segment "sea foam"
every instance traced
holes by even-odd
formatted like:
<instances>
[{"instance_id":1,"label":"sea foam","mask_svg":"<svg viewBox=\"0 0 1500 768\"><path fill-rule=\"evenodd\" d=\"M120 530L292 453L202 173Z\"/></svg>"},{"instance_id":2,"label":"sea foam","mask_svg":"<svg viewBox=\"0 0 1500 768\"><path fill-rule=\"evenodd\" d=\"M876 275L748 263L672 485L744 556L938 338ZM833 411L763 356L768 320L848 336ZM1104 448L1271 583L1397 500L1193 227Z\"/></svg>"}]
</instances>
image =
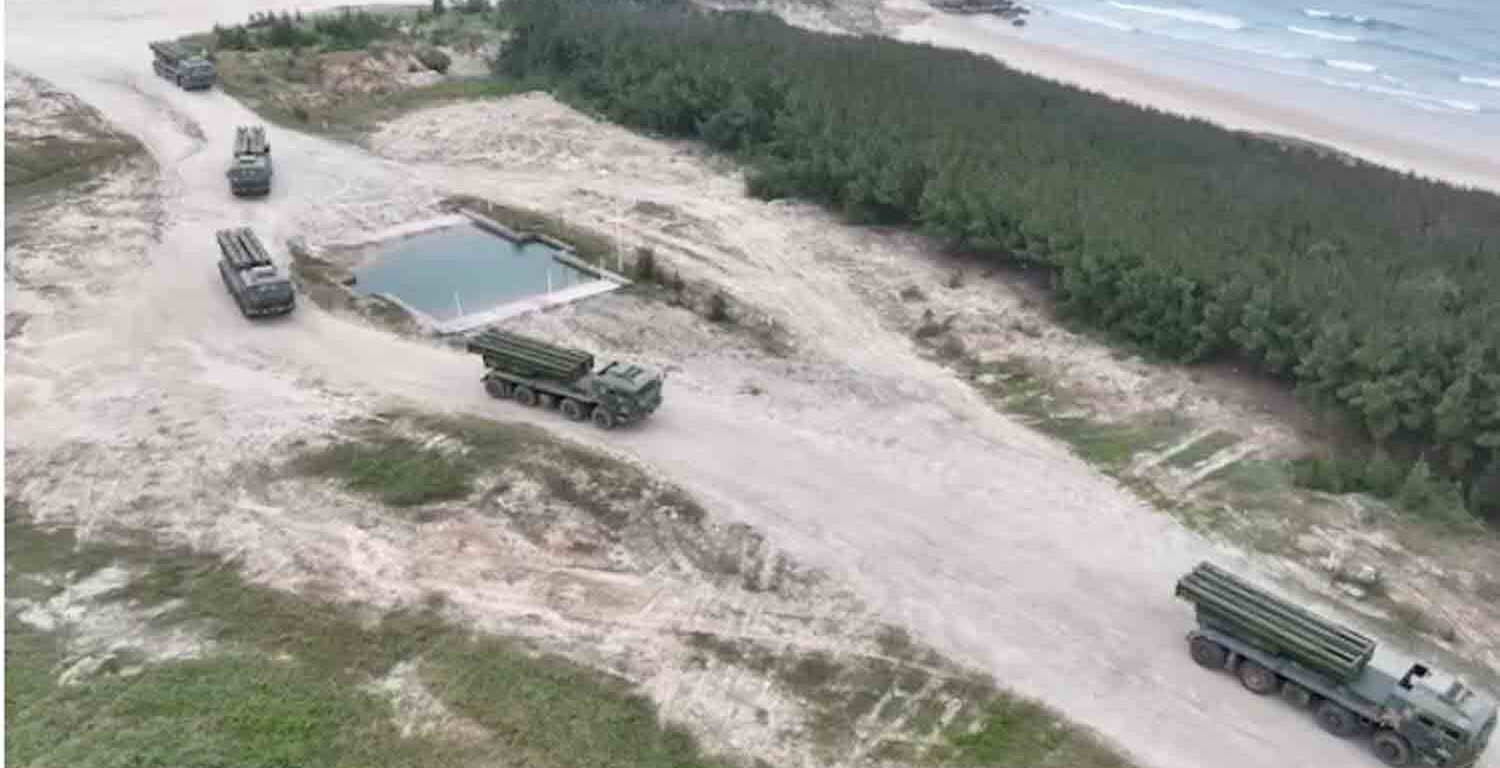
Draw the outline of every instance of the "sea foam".
<instances>
[{"instance_id":1,"label":"sea foam","mask_svg":"<svg viewBox=\"0 0 1500 768\"><path fill-rule=\"evenodd\" d=\"M1232 16L1184 8L1162 7L1119 2L1113 0L1108 4L1117 8L1145 14L1166 17L1186 22L1206 25L1233 31L1245 28L1245 21Z\"/></svg>"}]
</instances>

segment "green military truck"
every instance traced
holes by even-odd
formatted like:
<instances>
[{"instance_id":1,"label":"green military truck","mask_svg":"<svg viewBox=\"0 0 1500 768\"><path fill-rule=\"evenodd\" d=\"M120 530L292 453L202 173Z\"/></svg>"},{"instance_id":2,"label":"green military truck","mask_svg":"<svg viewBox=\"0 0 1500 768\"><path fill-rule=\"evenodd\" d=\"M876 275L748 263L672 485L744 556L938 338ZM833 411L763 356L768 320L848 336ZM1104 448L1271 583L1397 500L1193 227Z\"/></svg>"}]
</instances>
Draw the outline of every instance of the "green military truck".
<instances>
[{"instance_id":1,"label":"green military truck","mask_svg":"<svg viewBox=\"0 0 1500 768\"><path fill-rule=\"evenodd\" d=\"M490 328L468 339L466 349L481 356L487 369L481 379L488 393L495 398L511 398L524 405L556 406L564 415L575 421L590 419L600 428L607 429L640 421L655 411L662 402L663 374L638 365L611 362L595 372L593 354Z\"/></svg>"},{"instance_id":2,"label":"green military truck","mask_svg":"<svg viewBox=\"0 0 1500 768\"><path fill-rule=\"evenodd\" d=\"M1373 751L1384 763L1394 766L1426 765L1442 768L1470 768L1476 764L1496 726L1497 704L1449 675L1442 686L1434 685L1440 675L1424 664L1375 657L1376 643L1368 637L1302 609L1205 561L1178 581L1175 595L1195 604L1198 628L1187 634L1191 656L1201 667L1231 670L1248 690L1261 695L1276 693L1296 706L1311 708L1323 729L1343 738L1362 731L1370 734Z\"/></svg>"},{"instance_id":3,"label":"green military truck","mask_svg":"<svg viewBox=\"0 0 1500 768\"><path fill-rule=\"evenodd\" d=\"M174 82L180 87L187 90L194 90L211 88L216 80L216 67L200 52L193 52L176 42L160 41L148 44L154 55L153 69L158 75Z\"/></svg>"},{"instance_id":4,"label":"green military truck","mask_svg":"<svg viewBox=\"0 0 1500 768\"><path fill-rule=\"evenodd\" d=\"M250 228L241 228L218 230L216 237L221 253L218 268L224 283L243 315L248 318L266 315L279 315L291 312L295 306L295 297L290 280L279 272L265 249Z\"/></svg>"},{"instance_id":5,"label":"green military truck","mask_svg":"<svg viewBox=\"0 0 1500 768\"><path fill-rule=\"evenodd\" d=\"M270 194L273 172L270 149L263 126L238 126L236 132L232 163L226 173L232 193L237 196Z\"/></svg>"}]
</instances>

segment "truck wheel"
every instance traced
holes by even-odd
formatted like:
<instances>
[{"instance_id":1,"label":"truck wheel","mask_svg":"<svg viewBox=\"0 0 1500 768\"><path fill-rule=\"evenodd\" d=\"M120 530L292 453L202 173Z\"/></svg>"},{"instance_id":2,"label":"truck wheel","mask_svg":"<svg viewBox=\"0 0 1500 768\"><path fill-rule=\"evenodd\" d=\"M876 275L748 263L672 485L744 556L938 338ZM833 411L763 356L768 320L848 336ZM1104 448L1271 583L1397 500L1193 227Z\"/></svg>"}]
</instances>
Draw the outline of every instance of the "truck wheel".
<instances>
[{"instance_id":1,"label":"truck wheel","mask_svg":"<svg viewBox=\"0 0 1500 768\"><path fill-rule=\"evenodd\" d=\"M573 399L569 398L563 400L559 407L562 414L567 418L573 421L581 421L586 417L586 413L581 403Z\"/></svg>"},{"instance_id":2,"label":"truck wheel","mask_svg":"<svg viewBox=\"0 0 1500 768\"><path fill-rule=\"evenodd\" d=\"M595 425L602 429L607 430L612 429L616 423L616 419L612 413L602 406L597 406L592 413L592 420Z\"/></svg>"},{"instance_id":3,"label":"truck wheel","mask_svg":"<svg viewBox=\"0 0 1500 768\"><path fill-rule=\"evenodd\" d=\"M1293 682L1287 681L1282 684L1281 694L1284 700L1303 709L1311 705L1312 699L1312 693L1305 688Z\"/></svg>"},{"instance_id":4,"label":"truck wheel","mask_svg":"<svg viewBox=\"0 0 1500 768\"><path fill-rule=\"evenodd\" d=\"M1350 710L1330 700L1325 700L1319 704L1316 710L1316 717L1320 725L1327 731L1335 736L1344 737L1351 735L1356 729L1358 725L1358 719Z\"/></svg>"},{"instance_id":5,"label":"truck wheel","mask_svg":"<svg viewBox=\"0 0 1500 768\"><path fill-rule=\"evenodd\" d=\"M525 406L532 406L536 404L537 400L536 393L528 387L524 386L516 386L513 392L513 396L516 401Z\"/></svg>"},{"instance_id":6,"label":"truck wheel","mask_svg":"<svg viewBox=\"0 0 1500 768\"><path fill-rule=\"evenodd\" d=\"M1191 641L1190 650L1193 659L1201 666L1211 669L1221 669L1225 664L1227 653L1224 647L1218 643L1205 637L1196 637Z\"/></svg>"},{"instance_id":7,"label":"truck wheel","mask_svg":"<svg viewBox=\"0 0 1500 768\"><path fill-rule=\"evenodd\" d=\"M486 379L484 385L487 393L492 397L498 399L503 399L509 397L511 393L511 388L508 383L497 379Z\"/></svg>"},{"instance_id":8,"label":"truck wheel","mask_svg":"<svg viewBox=\"0 0 1500 768\"><path fill-rule=\"evenodd\" d=\"M1258 695L1270 694L1276 690L1280 682L1278 677L1275 673L1263 666L1249 659L1245 659L1238 666L1237 674L1243 686L1248 690Z\"/></svg>"},{"instance_id":9,"label":"truck wheel","mask_svg":"<svg viewBox=\"0 0 1500 768\"><path fill-rule=\"evenodd\" d=\"M1372 747L1375 753L1385 764L1392 766L1407 766L1411 764L1411 748L1408 741L1401 735L1389 730L1382 730L1373 737Z\"/></svg>"}]
</instances>

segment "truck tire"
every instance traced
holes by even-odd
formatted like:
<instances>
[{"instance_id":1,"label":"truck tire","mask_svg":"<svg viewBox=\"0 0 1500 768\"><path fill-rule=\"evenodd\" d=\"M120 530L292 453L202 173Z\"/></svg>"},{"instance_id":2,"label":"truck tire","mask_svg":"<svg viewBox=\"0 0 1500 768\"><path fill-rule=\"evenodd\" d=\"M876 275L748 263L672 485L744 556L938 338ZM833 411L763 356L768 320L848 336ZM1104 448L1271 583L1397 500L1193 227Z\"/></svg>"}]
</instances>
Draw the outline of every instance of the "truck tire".
<instances>
[{"instance_id":1,"label":"truck tire","mask_svg":"<svg viewBox=\"0 0 1500 768\"><path fill-rule=\"evenodd\" d=\"M600 428L606 430L610 430L616 425L617 421L615 417L609 410L602 406L598 406L593 410L592 417L593 423Z\"/></svg>"},{"instance_id":2,"label":"truck tire","mask_svg":"<svg viewBox=\"0 0 1500 768\"><path fill-rule=\"evenodd\" d=\"M1248 690L1258 695L1266 695L1276 691L1280 683L1279 677L1272 671L1250 659L1245 659L1238 664L1237 674L1243 686Z\"/></svg>"},{"instance_id":3,"label":"truck tire","mask_svg":"<svg viewBox=\"0 0 1500 768\"><path fill-rule=\"evenodd\" d=\"M498 399L504 399L509 397L511 393L511 388L510 384L502 380L496 379L485 379L484 384L487 393L492 397Z\"/></svg>"},{"instance_id":4,"label":"truck tire","mask_svg":"<svg viewBox=\"0 0 1500 768\"><path fill-rule=\"evenodd\" d=\"M519 403L526 406L534 406L537 401L536 393L530 388L523 385L517 385L513 391L513 397Z\"/></svg>"},{"instance_id":5,"label":"truck tire","mask_svg":"<svg viewBox=\"0 0 1500 768\"><path fill-rule=\"evenodd\" d=\"M586 418L587 413L582 404L572 398L567 398L561 402L559 409L564 416L573 421L581 421Z\"/></svg>"},{"instance_id":6,"label":"truck tire","mask_svg":"<svg viewBox=\"0 0 1500 768\"><path fill-rule=\"evenodd\" d=\"M1302 686L1290 681L1284 681L1282 685L1281 695L1282 699L1291 704L1300 708L1307 708L1312 703L1312 693Z\"/></svg>"},{"instance_id":7,"label":"truck tire","mask_svg":"<svg viewBox=\"0 0 1500 768\"><path fill-rule=\"evenodd\" d=\"M1333 735L1341 737L1352 735L1358 726L1358 719L1353 712L1331 700L1324 700L1317 707L1315 714L1320 726Z\"/></svg>"},{"instance_id":8,"label":"truck tire","mask_svg":"<svg viewBox=\"0 0 1500 768\"><path fill-rule=\"evenodd\" d=\"M1212 640L1202 636L1193 638L1190 645L1190 653L1195 662L1203 667L1211 669L1222 669L1226 663L1227 651L1223 646Z\"/></svg>"},{"instance_id":9,"label":"truck tire","mask_svg":"<svg viewBox=\"0 0 1500 768\"><path fill-rule=\"evenodd\" d=\"M1377 757L1389 766L1410 766L1412 761L1412 752L1409 742L1401 735L1389 730L1381 730L1374 735L1372 742L1372 747Z\"/></svg>"}]
</instances>

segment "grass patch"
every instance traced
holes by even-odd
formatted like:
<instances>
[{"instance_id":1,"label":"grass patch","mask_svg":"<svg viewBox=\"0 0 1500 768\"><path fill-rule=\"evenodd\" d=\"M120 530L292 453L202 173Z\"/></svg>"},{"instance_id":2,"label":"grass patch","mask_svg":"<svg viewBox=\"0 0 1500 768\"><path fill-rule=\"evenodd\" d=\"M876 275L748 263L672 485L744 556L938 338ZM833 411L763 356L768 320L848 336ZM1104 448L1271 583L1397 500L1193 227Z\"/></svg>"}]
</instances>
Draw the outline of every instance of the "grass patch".
<instances>
[{"instance_id":1,"label":"grass patch","mask_svg":"<svg viewBox=\"0 0 1500 768\"><path fill-rule=\"evenodd\" d=\"M1214 475L1220 487L1227 493L1246 498L1263 498L1282 493L1291 488L1292 481L1285 462L1261 460L1241 460Z\"/></svg>"},{"instance_id":2,"label":"grass patch","mask_svg":"<svg viewBox=\"0 0 1500 768\"><path fill-rule=\"evenodd\" d=\"M1044 706L1018 697L1000 696L989 702L985 708L981 727L977 732L964 734L954 739L954 760L962 764L992 766L999 768L1040 768L1047 766L1074 768L1125 768L1130 763L1108 749L1096 738L1086 732L1067 725L1054 713Z\"/></svg>"},{"instance_id":3,"label":"grass patch","mask_svg":"<svg viewBox=\"0 0 1500 768\"><path fill-rule=\"evenodd\" d=\"M339 477L353 490L374 496L390 506L407 507L466 497L471 489L471 480L478 470L472 462L436 449L421 446L405 438L383 436L370 442L344 442L310 452L298 458L296 468L304 474Z\"/></svg>"},{"instance_id":4,"label":"grass patch","mask_svg":"<svg viewBox=\"0 0 1500 768\"><path fill-rule=\"evenodd\" d=\"M144 153L144 148L133 136L112 130L97 110L64 96L62 112L41 117L42 125L32 127L45 129L35 136L24 136L17 132L7 131L5 146L5 188L7 196L13 201L62 189L91 179L111 164ZM51 86L27 77L39 99L56 98Z\"/></svg>"},{"instance_id":5,"label":"grass patch","mask_svg":"<svg viewBox=\"0 0 1500 768\"><path fill-rule=\"evenodd\" d=\"M506 741L505 764L550 768L603 768L607 766L659 768L717 765L701 756L692 737L680 729L661 726L649 701L631 692L625 684L560 662L530 658L499 640L479 640L467 643L447 643L430 657L430 684L452 708Z\"/></svg>"},{"instance_id":6,"label":"grass patch","mask_svg":"<svg viewBox=\"0 0 1500 768\"><path fill-rule=\"evenodd\" d=\"M456 78L429 85L400 89L382 93L332 93L314 87L317 53L293 53L288 51L253 52L220 52L216 57L220 87L273 124L334 138L358 140L383 123L408 112L457 101L508 96L528 89L517 82L492 77Z\"/></svg>"},{"instance_id":7,"label":"grass patch","mask_svg":"<svg viewBox=\"0 0 1500 768\"><path fill-rule=\"evenodd\" d=\"M1078 456L1111 474L1119 474L1137 453L1167 446L1187 433L1189 427L1181 418L1169 413L1150 414L1131 424L1109 423L1081 414L1077 397L1035 371L1023 361L1012 358L982 362L968 355L943 355L940 341L937 350L938 357L948 357L951 365L974 384L993 403L1006 412L1019 417L1029 426L1067 443ZM934 345L933 339L948 337L946 329L926 336L929 348Z\"/></svg>"},{"instance_id":8,"label":"grass patch","mask_svg":"<svg viewBox=\"0 0 1500 768\"><path fill-rule=\"evenodd\" d=\"M830 761L837 761L872 731L884 733L879 744L870 745L872 755L885 755L909 765L943 765L1082 768L1126 768L1130 764L1086 730L1072 725L1044 706L999 691L989 678L962 672L897 628L888 628L875 639L881 656L843 654L836 658L816 651L779 650L765 644L740 638L727 638L700 632L683 636L690 646L719 661L771 676L807 706L812 737Z\"/></svg>"},{"instance_id":9,"label":"grass patch","mask_svg":"<svg viewBox=\"0 0 1500 768\"><path fill-rule=\"evenodd\" d=\"M1151 419L1139 424L1109 424L1083 417L1049 417L1041 420L1035 425L1043 431L1068 443L1082 459L1111 472L1123 469L1137 453L1157 448L1169 442L1182 432L1182 427L1174 421L1164 417Z\"/></svg>"},{"instance_id":10,"label":"grass patch","mask_svg":"<svg viewBox=\"0 0 1500 768\"><path fill-rule=\"evenodd\" d=\"M294 472L307 475L339 477L350 489L370 495L397 508L468 497L481 467L507 467L539 483L551 498L567 504L601 522L606 528L618 529L630 524L641 509L695 526L705 521L708 512L691 496L679 488L656 480L639 468L608 455L560 439L535 426L394 411L383 415L386 421L356 424L351 438L303 453L290 464ZM460 445L461 450L431 448L396 433L391 422L401 421L420 434L443 438Z\"/></svg>"},{"instance_id":11,"label":"grass patch","mask_svg":"<svg viewBox=\"0 0 1500 768\"><path fill-rule=\"evenodd\" d=\"M209 50L215 60L220 87L274 124L341 138L358 139L385 121L409 111L451 101L508 95L522 89L517 83L485 75L461 77L450 74L451 56L437 45L475 50L503 35L490 10L433 14L421 5L408 7L290 16L275 15L182 38L184 44ZM398 80L408 74L407 64L420 61L417 67L441 74L446 79L425 85L403 84ZM355 71L374 61L385 75ZM364 78L365 82L352 86L333 82L344 77ZM345 74L332 78L324 76L332 68L342 68Z\"/></svg>"},{"instance_id":12,"label":"grass patch","mask_svg":"<svg viewBox=\"0 0 1500 768\"><path fill-rule=\"evenodd\" d=\"M1183 469L1189 469L1205 461L1221 451L1230 447L1240 442L1240 438L1234 434L1218 430L1214 430L1168 458L1166 463L1171 466Z\"/></svg>"},{"instance_id":13,"label":"grass patch","mask_svg":"<svg viewBox=\"0 0 1500 768\"><path fill-rule=\"evenodd\" d=\"M154 620L163 626L191 622L216 642L217 651L205 658L145 665L136 675L99 674L76 686L58 686L55 675L69 656L65 632L41 632L7 615L6 630L7 764L117 768L121 766L226 766L257 768L336 766L442 768L488 764L552 766L710 766L687 733L662 727L649 703L615 680L497 639L472 639L467 631L446 624L431 610L387 614L374 622L363 621L354 608L253 587L214 559L129 545L77 544L70 533L42 533L18 514L7 519L7 537L34 550L25 560L7 562L8 576L81 575L107 562L150 571L120 593L99 598L149 606L177 598L181 607ZM406 661L417 661L420 680L443 705L479 725L483 734L461 738L441 732L401 736L389 702L364 686Z\"/></svg>"}]
</instances>

